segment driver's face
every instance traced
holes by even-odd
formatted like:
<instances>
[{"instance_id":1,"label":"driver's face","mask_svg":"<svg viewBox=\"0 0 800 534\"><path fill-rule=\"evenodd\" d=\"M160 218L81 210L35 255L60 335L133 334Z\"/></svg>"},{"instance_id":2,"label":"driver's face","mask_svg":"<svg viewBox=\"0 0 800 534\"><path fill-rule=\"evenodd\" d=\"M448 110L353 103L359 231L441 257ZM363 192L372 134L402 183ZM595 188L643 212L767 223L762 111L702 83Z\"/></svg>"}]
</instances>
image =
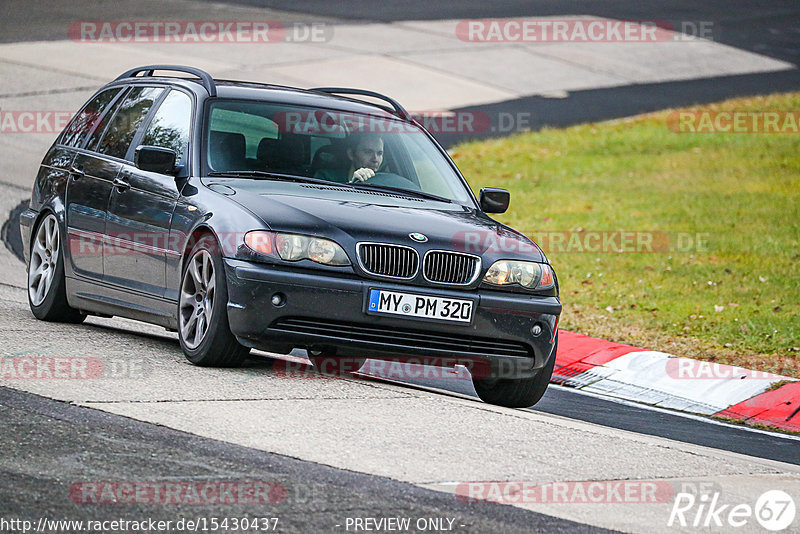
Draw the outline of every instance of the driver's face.
<instances>
[{"instance_id":1,"label":"driver's face","mask_svg":"<svg viewBox=\"0 0 800 534\"><path fill-rule=\"evenodd\" d=\"M349 153L355 169L365 168L369 168L374 171L377 172L381 165L383 160L383 141L379 138L361 140L355 150Z\"/></svg>"}]
</instances>

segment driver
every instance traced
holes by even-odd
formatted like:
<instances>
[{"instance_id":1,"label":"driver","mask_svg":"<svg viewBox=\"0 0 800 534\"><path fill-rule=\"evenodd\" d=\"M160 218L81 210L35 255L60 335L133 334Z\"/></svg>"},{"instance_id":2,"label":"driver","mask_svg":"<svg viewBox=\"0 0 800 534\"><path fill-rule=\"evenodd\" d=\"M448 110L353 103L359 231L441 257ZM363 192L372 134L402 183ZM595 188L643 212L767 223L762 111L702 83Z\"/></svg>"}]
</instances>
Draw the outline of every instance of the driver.
<instances>
[{"instance_id":1,"label":"driver","mask_svg":"<svg viewBox=\"0 0 800 534\"><path fill-rule=\"evenodd\" d=\"M316 178L326 179L331 181L352 183L357 182L363 182L373 177L383 163L384 143L382 138L373 134L355 133L350 136L346 153L350 164L344 175L333 169L321 169L315 174Z\"/></svg>"}]
</instances>

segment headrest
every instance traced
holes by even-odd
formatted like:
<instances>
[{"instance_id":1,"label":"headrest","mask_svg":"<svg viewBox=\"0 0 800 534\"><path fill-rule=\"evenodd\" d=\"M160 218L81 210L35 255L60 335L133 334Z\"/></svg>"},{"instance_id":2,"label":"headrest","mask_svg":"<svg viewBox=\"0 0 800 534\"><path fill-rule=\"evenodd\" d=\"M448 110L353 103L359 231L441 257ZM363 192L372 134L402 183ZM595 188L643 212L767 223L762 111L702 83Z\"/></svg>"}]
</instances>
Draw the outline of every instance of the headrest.
<instances>
[{"instance_id":1,"label":"headrest","mask_svg":"<svg viewBox=\"0 0 800 534\"><path fill-rule=\"evenodd\" d=\"M246 143L244 135L239 133L216 131L210 131L209 153L211 166L216 170L240 170L245 168L246 162Z\"/></svg>"},{"instance_id":2,"label":"headrest","mask_svg":"<svg viewBox=\"0 0 800 534\"><path fill-rule=\"evenodd\" d=\"M285 169L300 166L308 163L305 153L303 139L298 135L293 135L285 134L283 138L277 139L265 138L260 141L257 153L257 159L261 162L265 164L267 168L280 169Z\"/></svg>"}]
</instances>

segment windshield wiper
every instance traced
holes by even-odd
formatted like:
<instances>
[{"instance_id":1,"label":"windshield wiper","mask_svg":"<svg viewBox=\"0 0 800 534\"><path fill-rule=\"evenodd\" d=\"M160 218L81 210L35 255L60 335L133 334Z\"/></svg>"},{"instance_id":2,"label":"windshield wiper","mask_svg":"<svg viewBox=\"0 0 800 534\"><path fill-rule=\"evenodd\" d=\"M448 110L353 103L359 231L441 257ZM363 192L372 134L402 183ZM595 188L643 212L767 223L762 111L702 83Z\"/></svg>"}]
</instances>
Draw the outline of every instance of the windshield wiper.
<instances>
[{"instance_id":1,"label":"windshield wiper","mask_svg":"<svg viewBox=\"0 0 800 534\"><path fill-rule=\"evenodd\" d=\"M410 196L432 200L448 203L454 203L454 201L450 199L429 193L413 190L406 189L398 187L355 182L350 185L361 187L389 192L397 193Z\"/></svg>"},{"instance_id":2,"label":"windshield wiper","mask_svg":"<svg viewBox=\"0 0 800 534\"><path fill-rule=\"evenodd\" d=\"M346 184L342 184L327 180L309 177L270 172L258 170L235 170L231 171L213 171L208 173L208 176L213 177L248 178L252 178L281 181L287 181L318 184L348 188L353 188Z\"/></svg>"},{"instance_id":3,"label":"windshield wiper","mask_svg":"<svg viewBox=\"0 0 800 534\"><path fill-rule=\"evenodd\" d=\"M414 197L449 203L455 203L450 199L429 193L390 186L356 182L347 184L316 178L278 173L259 170L233 170L231 171L212 171L207 174L211 177L221 177L259 179L305 183L310 183L328 186L338 187L344 189L372 189Z\"/></svg>"}]
</instances>

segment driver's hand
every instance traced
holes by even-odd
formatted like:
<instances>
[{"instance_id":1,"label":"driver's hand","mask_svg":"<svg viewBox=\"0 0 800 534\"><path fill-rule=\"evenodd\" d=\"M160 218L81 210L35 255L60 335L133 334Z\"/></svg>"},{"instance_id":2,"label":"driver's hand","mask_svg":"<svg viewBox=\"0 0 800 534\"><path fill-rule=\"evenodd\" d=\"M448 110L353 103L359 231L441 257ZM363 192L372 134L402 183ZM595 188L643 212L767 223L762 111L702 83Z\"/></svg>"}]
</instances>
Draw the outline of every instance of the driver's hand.
<instances>
[{"instance_id":1,"label":"driver's hand","mask_svg":"<svg viewBox=\"0 0 800 534\"><path fill-rule=\"evenodd\" d=\"M375 172L369 168L360 168L354 172L352 177L350 178L349 183L357 182L363 182L375 176Z\"/></svg>"}]
</instances>

